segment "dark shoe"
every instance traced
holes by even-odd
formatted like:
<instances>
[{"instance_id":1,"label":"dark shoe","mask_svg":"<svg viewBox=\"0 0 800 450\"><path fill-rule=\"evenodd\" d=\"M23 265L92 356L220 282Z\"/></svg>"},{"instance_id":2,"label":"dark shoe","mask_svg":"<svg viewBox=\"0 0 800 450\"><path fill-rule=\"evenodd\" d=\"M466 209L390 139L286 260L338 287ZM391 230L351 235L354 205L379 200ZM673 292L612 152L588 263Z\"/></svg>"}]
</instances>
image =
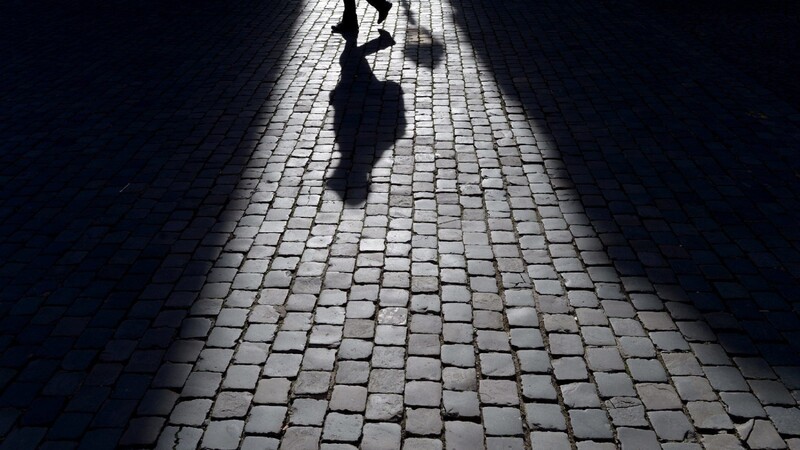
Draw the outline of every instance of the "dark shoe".
<instances>
[{"instance_id":1,"label":"dark shoe","mask_svg":"<svg viewBox=\"0 0 800 450\"><path fill-rule=\"evenodd\" d=\"M341 22L331 27L334 33L344 34L351 33L358 33L358 25L354 23L346 22Z\"/></svg>"},{"instance_id":2,"label":"dark shoe","mask_svg":"<svg viewBox=\"0 0 800 450\"><path fill-rule=\"evenodd\" d=\"M391 3L387 2L385 6L381 9L379 11L377 23L379 24L383 22L386 18L388 14L392 7Z\"/></svg>"}]
</instances>

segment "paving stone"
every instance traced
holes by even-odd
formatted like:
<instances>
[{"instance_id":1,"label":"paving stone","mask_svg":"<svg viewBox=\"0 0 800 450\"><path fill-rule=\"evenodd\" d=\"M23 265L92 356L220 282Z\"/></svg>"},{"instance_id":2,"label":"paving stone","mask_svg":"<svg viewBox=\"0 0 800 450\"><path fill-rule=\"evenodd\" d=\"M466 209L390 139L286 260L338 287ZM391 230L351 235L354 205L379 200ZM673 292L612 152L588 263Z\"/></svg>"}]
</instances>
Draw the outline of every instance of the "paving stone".
<instances>
[{"instance_id":1,"label":"paving stone","mask_svg":"<svg viewBox=\"0 0 800 450\"><path fill-rule=\"evenodd\" d=\"M442 423L441 415L439 409L421 408L406 408L405 417L405 428L406 432L416 435L437 435L441 434L443 424Z\"/></svg>"},{"instance_id":2,"label":"paving stone","mask_svg":"<svg viewBox=\"0 0 800 450\"><path fill-rule=\"evenodd\" d=\"M534 431L531 435L532 448L537 450L540 449L567 450L572 448L567 433Z\"/></svg>"},{"instance_id":3,"label":"paving stone","mask_svg":"<svg viewBox=\"0 0 800 450\"><path fill-rule=\"evenodd\" d=\"M746 443L749 448L759 449L770 448L768 449L786 448L786 443L780 436L773 425L769 422L764 420L751 420L744 424L737 426L739 434Z\"/></svg>"},{"instance_id":4,"label":"paving stone","mask_svg":"<svg viewBox=\"0 0 800 450\"><path fill-rule=\"evenodd\" d=\"M319 446L319 442L322 431L320 428L310 427L289 427L284 431L280 446L281 449L304 448L316 448Z\"/></svg>"},{"instance_id":5,"label":"paving stone","mask_svg":"<svg viewBox=\"0 0 800 450\"><path fill-rule=\"evenodd\" d=\"M441 450L443 447L442 441L437 439L423 438L405 438L403 444L403 450Z\"/></svg>"},{"instance_id":6,"label":"paving stone","mask_svg":"<svg viewBox=\"0 0 800 450\"><path fill-rule=\"evenodd\" d=\"M570 422L574 433L577 438L590 439L609 439L613 437L613 433L609 422L605 412L600 409L585 409L583 410L573 410L569 411Z\"/></svg>"},{"instance_id":7,"label":"paving stone","mask_svg":"<svg viewBox=\"0 0 800 450\"><path fill-rule=\"evenodd\" d=\"M284 404L288 404L288 394L291 387L291 382L286 379L279 378L275 379L263 379L258 382L256 391L253 400L255 403Z\"/></svg>"},{"instance_id":8,"label":"paving stone","mask_svg":"<svg viewBox=\"0 0 800 450\"><path fill-rule=\"evenodd\" d=\"M477 392L443 391L444 412L446 417L451 418L459 418L480 417L480 407Z\"/></svg>"},{"instance_id":9,"label":"paving stone","mask_svg":"<svg viewBox=\"0 0 800 450\"><path fill-rule=\"evenodd\" d=\"M254 450L259 449L278 450L279 448L280 442L277 438L273 438L258 436L246 436L243 441L240 448L243 450Z\"/></svg>"},{"instance_id":10,"label":"paving stone","mask_svg":"<svg viewBox=\"0 0 800 450\"><path fill-rule=\"evenodd\" d=\"M625 373L604 373L600 372L595 374L595 378L600 396L604 398L615 397L623 397L636 395L631 378Z\"/></svg>"},{"instance_id":11,"label":"paving stone","mask_svg":"<svg viewBox=\"0 0 800 450\"><path fill-rule=\"evenodd\" d=\"M332 412L327 415L323 429L323 440L332 441L356 442L361 436L363 423L363 417L358 415L348 415Z\"/></svg>"},{"instance_id":12,"label":"paving stone","mask_svg":"<svg viewBox=\"0 0 800 450\"><path fill-rule=\"evenodd\" d=\"M550 376L546 375L523 375L521 378L522 393L524 398L538 400L548 400L555 401L557 398L557 394Z\"/></svg>"},{"instance_id":13,"label":"paving stone","mask_svg":"<svg viewBox=\"0 0 800 450\"><path fill-rule=\"evenodd\" d=\"M525 448L525 443L524 439L520 438L496 437L487 437L486 444L488 450L520 450Z\"/></svg>"},{"instance_id":14,"label":"paving stone","mask_svg":"<svg viewBox=\"0 0 800 450\"><path fill-rule=\"evenodd\" d=\"M405 365L405 349L402 347L378 346L373 349L373 352L371 362L372 367L379 368L403 368Z\"/></svg>"},{"instance_id":15,"label":"paving stone","mask_svg":"<svg viewBox=\"0 0 800 450\"><path fill-rule=\"evenodd\" d=\"M211 408L212 404L212 400L202 399L179 402L170 416L170 423L181 425L201 425L205 421L206 415Z\"/></svg>"},{"instance_id":16,"label":"paving stone","mask_svg":"<svg viewBox=\"0 0 800 450\"><path fill-rule=\"evenodd\" d=\"M364 361L340 361L338 367L335 379L338 384L363 384L368 382L369 376L369 364Z\"/></svg>"},{"instance_id":17,"label":"paving stone","mask_svg":"<svg viewBox=\"0 0 800 450\"><path fill-rule=\"evenodd\" d=\"M659 438L663 440L680 441L685 439L688 434L692 433L694 429L687 417L682 411L652 411L647 414Z\"/></svg>"},{"instance_id":18,"label":"paving stone","mask_svg":"<svg viewBox=\"0 0 800 450\"><path fill-rule=\"evenodd\" d=\"M445 440L447 449L485 449L484 440L484 431L481 425L475 423L456 421L447 421L445 424Z\"/></svg>"},{"instance_id":19,"label":"paving stone","mask_svg":"<svg viewBox=\"0 0 800 450\"><path fill-rule=\"evenodd\" d=\"M210 372L192 372L189 376L181 392L181 396L186 398L199 397L205 397L209 398L215 395L221 383L222 375L218 373Z\"/></svg>"},{"instance_id":20,"label":"paving stone","mask_svg":"<svg viewBox=\"0 0 800 450\"><path fill-rule=\"evenodd\" d=\"M235 449L239 447L240 440L244 425L244 421L227 420L229 421L211 421L203 435L203 439L202 443L203 447L213 449Z\"/></svg>"},{"instance_id":21,"label":"paving stone","mask_svg":"<svg viewBox=\"0 0 800 450\"><path fill-rule=\"evenodd\" d=\"M572 383L560 386L563 400L567 407L572 408L599 408L601 403L594 385L590 383Z\"/></svg>"},{"instance_id":22,"label":"paving stone","mask_svg":"<svg viewBox=\"0 0 800 450\"><path fill-rule=\"evenodd\" d=\"M757 417L766 417L766 412L756 397L750 393L727 392L723 392L719 394L726 407L728 414L735 417L744 417L748 418Z\"/></svg>"},{"instance_id":23,"label":"paving stone","mask_svg":"<svg viewBox=\"0 0 800 450\"><path fill-rule=\"evenodd\" d=\"M507 436L522 435L523 431L521 415L519 408L483 407L483 417L486 434L496 436Z\"/></svg>"},{"instance_id":24,"label":"paving stone","mask_svg":"<svg viewBox=\"0 0 800 450\"><path fill-rule=\"evenodd\" d=\"M290 418L289 422L293 425L306 425L321 426L326 412L328 408L328 402L325 400L321 400L305 398L298 398L293 401L289 410ZM317 439L319 437L317 433Z\"/></svg>"},{"instance_id":25,"label":"paving stone","mask_svg":"<svg viewBox=\"0 0 800 450\"><path fill-rule=\"evenodd\" d=\"M795 436L800 435L800 430L797 429L796 425L800 420L800 411L796 408L791 408L767 406L765 409L769 418L770 418L780 434Z\"/></svg>"},{"instance_id":26,"label":"paving stone","mask_svg":"<svg viewBox=\"0 0 800 450\"><path fill-rule=\"evenodd\" d=\"M368 391L371 393L403 393L405 384L404 370L388 369L375 369L370 372L368 386Z\"/></svg>"},{"instance_id":27,"label":"paving stone","mask_svg":"<svg viewBox=\"0 0 800 450\"><path fill-rule=\"evenodd\" d=\"M555 430L562 431L566 430L566 422L563 411L558 404L536 403L525 404L526 418L529 426L533 429Z\"/></svg>"},{"instance_id":28,"label":"paving stone","mask_svg":"<svg viewBox=\"0 0 800 450\"><path fill-rule=\"evenodd\" d=\"M405 384L404 400L406 405L415 406L422 406L437 407L441 404L442 394L442 384L434 382L424 381L412 381Z\"/></svg>"},{"instance_id":29,"label":"paving stone","mask_svg":"<svg viewBox=\"0 0 800 450\"><path fill-rule=\"evenodd\" d=\"M251 411L246 421L245 430L248 434L276 434L281 431L287 412L287 408L282 406L254 406Z\"/></svg>"},{"instance_id":30,"label":"paving stone","mask_svg":"<svg viewBox=\"0 0 800 450\"><path fill-rule=\"evenodd\" d=\"M687 403L687 408L693 420L693 424L700 429L729 429L733 428L733 424L721 404L717 402L702 402L698 401Z\"/></svg>"},{"instance_id":31,"label":"paving stone","mask_svg":"<svg viewBox=\"0 0 800 450\"><path fill-rule=\"evenodd\" d=\"M552 361L555 377L560 381L583 380L588 379L588 373L583 358L573 357L565 357L556 359Z\"/></svg>"},{"instance_id":32,"label":"paving stone","mask_svg":"<svg viewBox=\"0 0 800 450\"><path fill-rule=\"evenodd\" d=\"M669 384L653 383L642 383L636 385L636 389L647 410L681 409L682 404L675 390Z\"/></svg>"},{"instance_id":33,"label":"paving stone","mask_svg":"<svg viewBox=\"0 0 800 450\"><path fill-rule=\"evenodd\" d=\"M387 450L392 449L400 449L401 443L401 428L399 424L385 423L368 423L364 425L363 436L360 448L365 449Z\"/></svg>"},{"instance_id":34,"label":"paving stone","mask_svg":"<svg viewBox=\"0 0 800 450\"><path fill-rule=\"evenodd\" d=\"M253 395L247 392L228 392L226 391L219 394L216 398L211 413L211 418L231 418L244 417L248 412L253 396Z\"/></svg>"},{"instance_id":35,"label":"paving stone","mask_svg":"<svg viewBox=\"0 0 800 450\"><path fill-rule=\"evenodd\" d=\"M649 430L642 430L631 428L623 428L618 428L618 437L622 449L653 449L657 450L661 448L655 433Z\"/></svg>"},{"instance_id":36,"label":"paving stone","mask_svg":"<svg viewBox=\"0 0 800 450\"><path fill-rule=\"evenodd\" d=\"M713 391L709 383L704 378L698 377L674 377L673 380L679 395L683 400L688 401L697 400L712 401L716 400L716 396Z\"/></svg>"},{"instance_id":37,"label":"paving stone","mask_svg":"<svg viewBox=\"0 0 800 450\"><path fill-rule=\"evenodd\" d=\"M516 383L512 381L498 380L480 380L479 387L480 400L483 404L500 405L515 405L519 404L519 397Z\"/></svg>"},{"instance_id":38,"label":"paving stone","mask_svg":"<svg viewBox=\"0 0 800 450\"><path fill-rule=\"evenodd\" d=\"M336 385L334 387L330 402L330 409L333 410L355 412L362 412L366 409L367 393L367 388L358 386Z\"/></svg>"},{"instance_id":39,"label":"paving stone","mask_svg":"<svg viewBox=\"0 0 800 450\"><path fill-rule=\"evenodd\" d=\"M487 377L504 377L513 376L516 372L516 368L511 354L505 353L480 353L480 365L482 374Z\"/></svg>"},{"instance_id":40,"label":"paving stone","mask_svg":"<svg viewBox=\"0 0 800 450\"><path fill-rule=\"evenodd\" d=\"M628 367L632 377L638 382L667 382L668 380L666 373L658 360L654 359L644 359L632 358L627 360Z\"/></svg>"},{"instance_id":41,"label":"paving stone","mask_svg":"<svg viewBox=\"0 0 800 450\"><path fill-rule=\"evenodd\" d=\"M390 394L370 394L367 401L365 417L369 420L384 421L393 421L401 417L403 413L403 399L402 395Z\"/></svg>"},{"instance_id":42,"label":"paving stone","mask_svg":"<svg viewBox=\"0 0 800 450\"><path fill-rule=\"evenodd\" d=\"M717 434L713 435L702 435L702 444L707 448L730 449L743 449L743 448L740 442L735 436L728 434Z\"/></svg>"},{"instance_id":43,"label":"paving stone","mask_svg":"<svg viewBox=\"0 0 800 450\"><path fill-rule=\"evenodd\" d=\"M407 361L406 378L410 380L424 380L437 381L441 380L441 362L437 359L431 358L409 357Z\"/></svg>"}]
</instances>

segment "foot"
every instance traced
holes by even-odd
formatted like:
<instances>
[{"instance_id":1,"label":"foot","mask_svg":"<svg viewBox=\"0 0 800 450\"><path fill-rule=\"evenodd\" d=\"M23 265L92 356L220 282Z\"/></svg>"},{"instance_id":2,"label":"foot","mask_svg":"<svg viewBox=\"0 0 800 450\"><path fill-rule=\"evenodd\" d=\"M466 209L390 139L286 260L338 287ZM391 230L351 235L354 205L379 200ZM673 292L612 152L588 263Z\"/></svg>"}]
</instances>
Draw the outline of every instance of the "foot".
<instances>
[{"instance_id":1,"label":"foot","mask_svg":"<svg viewBox=\"0 0 800 450\"><path fill-rule=\"evenodd\" d=\"M389 12L392 7L391 3L387 2L385 6L381 9L379 10L377 23L379 24L383 22L386 18L387 17Z\"/></svg>"},{"instance_id":2,"label":"foot","mask_svg":"<svg viewBox=\"0 0 800 450\"><path fill-rule=\"evenodd\" d=\"M332 32L342 34L351 33L358 33L358 25L354 23L350 22L345 22L343 21L333 26L332 27Z\"/></svg>"}]
</instances>

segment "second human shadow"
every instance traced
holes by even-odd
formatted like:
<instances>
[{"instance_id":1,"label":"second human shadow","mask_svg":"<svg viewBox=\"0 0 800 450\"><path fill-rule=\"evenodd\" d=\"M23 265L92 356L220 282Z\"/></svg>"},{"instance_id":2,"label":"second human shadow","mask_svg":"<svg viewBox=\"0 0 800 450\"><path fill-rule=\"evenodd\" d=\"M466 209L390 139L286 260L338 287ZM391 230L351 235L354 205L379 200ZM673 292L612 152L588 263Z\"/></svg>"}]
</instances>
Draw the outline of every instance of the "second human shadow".
<instances>
[{"instance_id":1,"label":"second human shadow","mask_svg":"<svg viewBox=\"0 0 800 450\"><path fill-rule=\"evenodd\" d=\"M380 30L380 36L358 47L356 34L343 35L347 42L340 57L341 73L340 81L331 93L330 101L334 111L335 140L340 158L333 171L327 176L326 185L333 190L349 205L363 204L370 189L370 177L374 163L405 133L406 123L402 89L397 82L377 79L365 57L396 44L390 34L384 30Z\"/></svg>"}]
</instances>

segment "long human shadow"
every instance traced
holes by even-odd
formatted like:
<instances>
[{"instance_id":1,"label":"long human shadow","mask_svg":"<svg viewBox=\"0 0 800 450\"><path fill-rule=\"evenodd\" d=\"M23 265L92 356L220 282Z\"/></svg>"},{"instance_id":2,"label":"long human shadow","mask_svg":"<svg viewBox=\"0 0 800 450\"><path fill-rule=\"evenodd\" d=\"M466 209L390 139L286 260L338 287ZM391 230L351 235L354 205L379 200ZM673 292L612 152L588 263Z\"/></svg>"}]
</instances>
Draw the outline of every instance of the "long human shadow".
<instances>
[{"instance_id":1,"label":"long human shadow","mask_svg":"<svg viewBox=\"0 0 800 450\"><path fill-rule=\"evenodd\" d=\"M205 287L209 270L218 257L231 250L226 224L242 216L236 201L248 192L241 178L252 157L264 159L276 137L263 129L276 104L271 98L301 2L223 2L100 1L94 0L25 2L0 0L0 219L0 442L8 449L59 447L115 448L178 332L181 322ZM242 239L233 251L242 253Z\"/></svg>"},{"instance_id":2,"label":"long human shadow","mask_svg":"<svg viewBox=\"0 0 800 450\"><path fill-rule=\"evenodd\" d=\"M690 320L705 319L729 357L762 357L791 390L800 388L800 340L796 339L800 324L797 313L800 308L800 199L799 120L796 110L717 57L715 53L634 1L527 1L451 0L456 23L493 75L505 97L521 103L534 128L534 136L517 138L517 145L537 145L555 192L574 218L586 217L603 254L592 263L613 265L627 291L646 297L655 293L682 326L691 326ZM685 330L702 343L704 334Z\"/></svg>"},{"instance_id":3,"label":"long human shadow","mask_svg":"<svg viewBox=\"0 0 800 450\"><path fill-rule=\"evenodd\" d=\"M380 35L361 46L357 45L357 34L344 34L345 46L340 56L341 76L338 84L331 93L330 100L334 113L335 139L339 156L335 169L327 178L327 186L335 191L347 204L356 205L364 201L370 190L369 180L373 165L404 134L406 123L402 89L398 83L388 80L381 80L376 77L366 57L379 51L390 47L396 43L387 31L379 30Z\"/></svg>"}]
</instances>

